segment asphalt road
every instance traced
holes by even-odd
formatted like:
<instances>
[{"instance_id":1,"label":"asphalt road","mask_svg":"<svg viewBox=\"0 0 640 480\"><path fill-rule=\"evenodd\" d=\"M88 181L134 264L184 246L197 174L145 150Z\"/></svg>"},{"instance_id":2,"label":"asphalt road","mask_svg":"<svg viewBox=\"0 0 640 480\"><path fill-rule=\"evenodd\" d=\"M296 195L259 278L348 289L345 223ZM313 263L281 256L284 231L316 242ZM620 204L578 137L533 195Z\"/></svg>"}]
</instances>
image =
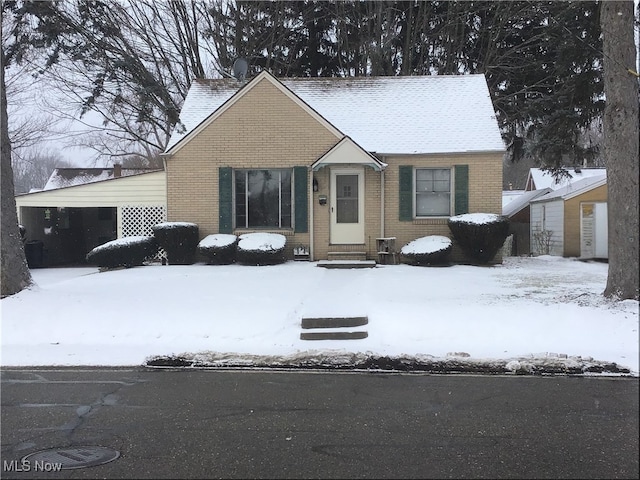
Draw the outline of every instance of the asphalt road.
<instances>
[{"instance_id":1,"label":"asphalt road","mask_svg":"<svg viewBox=\"0 0 640 480\"><path fill-rule=\"evenodd\" d=\"M639 478L639 378L436 375L421 374L185 370L156 370L140 369L72 369L2 370L1 401L2 478ZM121 453L118 459L102 465L55 472L34 471L34 462L20 463L25 456L42 449L81 446L106 446Z\"/></svg>"}]
</instances>

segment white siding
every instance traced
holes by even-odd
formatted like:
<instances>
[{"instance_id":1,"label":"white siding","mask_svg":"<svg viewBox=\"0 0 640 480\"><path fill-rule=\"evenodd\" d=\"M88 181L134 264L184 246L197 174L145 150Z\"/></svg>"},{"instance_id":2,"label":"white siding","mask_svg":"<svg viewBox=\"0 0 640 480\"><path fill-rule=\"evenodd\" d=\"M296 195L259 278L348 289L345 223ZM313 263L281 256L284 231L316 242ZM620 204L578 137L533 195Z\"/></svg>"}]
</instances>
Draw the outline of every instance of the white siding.
<instances>
[{"instance_id":1,"label":"white siding","mask_svg":"<svg viewBox=\"0 0 640 480\"><path fill-rule=\"evenodd\" d=\"M21 207L113 207L127 205L166 205L166 173L162 171L112 179L99 182L46 191L38 192L16 196L16 204L19 212Z\"/></svg>"},{"instance_id":2,"label":"white siding","mask_svg":"<svg viewBox=\"0 0 640 480\"><path fill-rule=\"evenodd\" d=\"M560 200L548 202L538 202L532 203L530 208L531 248L533 254L537 255L546 254L563 256L564 224L564 201Z\"/></svg>"}]
</instances>

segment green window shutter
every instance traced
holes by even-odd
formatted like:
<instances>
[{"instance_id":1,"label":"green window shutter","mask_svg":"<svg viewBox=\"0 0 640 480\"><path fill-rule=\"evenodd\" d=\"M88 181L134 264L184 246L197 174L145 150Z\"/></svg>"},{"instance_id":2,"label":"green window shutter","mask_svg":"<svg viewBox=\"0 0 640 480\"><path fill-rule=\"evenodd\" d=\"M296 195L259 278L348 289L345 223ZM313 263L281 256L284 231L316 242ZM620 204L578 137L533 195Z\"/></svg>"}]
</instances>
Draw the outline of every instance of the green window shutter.
<instances>
[{"instance_id":1,"label":"green window shutter","mask_svg":"<svg viewBox=\"0 0 640 480\"><path fill-rule=\"evenodd\" d=\"M232 182L233 176L231 167L219 167L219 233L231 234L233 229L233 214Z\"/></svg>"},{"instance_id":2,"label":"green window shutter","mask_svg":"<svg viewBox=\"0 0 640 480\"><path fill-rule=\"evenodd\" d=\"M308 233L308 170L306 166L293 167L294 169L295 213L294 224L296 233Z\"/></svg>"},{"instance_id":3,"label":"green window shutter","mask_svg":"<svg viewBox=\"0 0 640 480\"><path fill-rule=\"evenodd\" d=\"M413 166L399 166L399 221L411 221L413 218Z\"/></svg>"},{"instance_id":4,"label":"green window shutter","mask_svg":"<svg viewBox=\"0 0 640 480\"><path fill-rule=\"evenodd\" d=\"M469 186L469 169L468 165L456 165L454 174L455 178L455 192L454 201L455 215L465 214L469 212L468 188Z\"/></svg>"}]
</instances>

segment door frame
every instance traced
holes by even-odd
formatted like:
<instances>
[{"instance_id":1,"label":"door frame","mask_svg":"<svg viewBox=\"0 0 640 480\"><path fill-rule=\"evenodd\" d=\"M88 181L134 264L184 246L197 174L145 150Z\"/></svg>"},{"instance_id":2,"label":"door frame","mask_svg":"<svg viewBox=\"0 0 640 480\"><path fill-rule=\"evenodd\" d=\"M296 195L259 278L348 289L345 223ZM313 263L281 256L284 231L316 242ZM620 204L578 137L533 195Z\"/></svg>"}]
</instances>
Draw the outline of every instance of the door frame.
<instances>
[{"instance_id":1,"label":"door frame","mask_svg":"<svg viewBox=\"0 0 640 480\"><path fill-rule=\"evenodd\" d=\"M364 167L353 167L331 167L330 174L330 244L365 244L365 174ZM352 224L337 224L337 198L336 175L358 175L358 223Z\"/></svg>"}]
</instances>

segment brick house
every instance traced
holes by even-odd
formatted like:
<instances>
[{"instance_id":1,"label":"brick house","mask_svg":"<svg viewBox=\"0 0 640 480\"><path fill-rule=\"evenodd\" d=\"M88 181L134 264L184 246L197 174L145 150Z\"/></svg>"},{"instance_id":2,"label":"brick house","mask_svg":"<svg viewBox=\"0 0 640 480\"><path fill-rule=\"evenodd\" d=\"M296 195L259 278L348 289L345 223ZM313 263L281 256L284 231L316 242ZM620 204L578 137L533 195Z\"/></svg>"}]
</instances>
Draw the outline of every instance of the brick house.
<instances>
[{"instance_id":1,"label":"brick house","mask_svg":"<svg viewBox=\"0 0 640 480\"><path fill-rule=\"evenodd\" d=\"M292 258L294 247L306 247L312 260L344 258L377 260L381 239L395 238L396 249L416 238L434 234L451 236L446 222L451 215L479 212L501 214L502 166L504 148L484 75L277 79L265 71L243 84L233 79L195 80L185 100L179 122L164 153L167 188L167 220L198 223L201 237L215 233L242 233L265 231L285 234Z\"/></svg>"}]
</instances>

